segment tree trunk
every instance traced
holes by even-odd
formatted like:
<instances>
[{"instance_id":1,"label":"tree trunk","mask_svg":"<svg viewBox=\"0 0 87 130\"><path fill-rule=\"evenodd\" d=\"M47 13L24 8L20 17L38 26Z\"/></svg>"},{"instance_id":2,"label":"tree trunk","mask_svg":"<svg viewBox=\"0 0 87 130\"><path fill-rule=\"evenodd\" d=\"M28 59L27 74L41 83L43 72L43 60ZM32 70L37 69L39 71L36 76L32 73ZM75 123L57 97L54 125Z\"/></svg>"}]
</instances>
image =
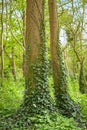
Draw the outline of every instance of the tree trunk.
<instances>
[{"instance_id":1,"label":"tree trunk","mask_svg":"<svg viewBox=\"0 0 87 130\"><path fill-rule=\"evenodd\" d=\"M15 82L17 79L16 71L16 67L15 58L14 47L12 47L12 72L14 79Z\"/></svg>"},{"instance_id":2,"label":"tree trunk","mask_svg":"<svg viewBox=\"0 0 87 130\"><path fill-rule=\"evenodd\" d=\"M79 89L82 94L87 93L87 85L85 79L84 73L83 60L80 64L80 68L79 81Z\"/></svg>"},{"instance_id":3,"label":"tree trunk","mask_svg":"<svg viewBox=\"0 0 87 130\"><path fill-rule=\"evenodd\" d=\"M62 56L59 43L58 40L58 26L57 15L56 0L49 0L49 8L50 24L50 32L51 52L52 63L53 73L54 84L55 92L56 104L62 114L69 116L69 117L73 115L73 113L77 111L76 106L74 103L74 102L70 97L68 93L67 86L66 74L65 71L62 60Z\"/></svg>"},{"instance_id":4,"label":"tree trunk","mask_svg":"<svg viewBox=\"0 0 87 130\"><path fill-rule=\"evenodd\" d=\"M23 6L22 13L23 16L22 17L23 31L23 46L25 49L25 11L24 4L24 0L22 0L22 8ZM25 50L23 50L23 67L22 65L23 73L24 78L25 76L26 70L25 57Z\"/></svg>"},{"instance_id":5,"label":"tree trunk","mask_svg":"<svg viewBox=\"0 0 87 130\"><path fill-rule=\"evenodd\" d=\"M28 113L40 113L45 110L49 108L50 104L50 99L48 87L47 76L48 66L46 60L46 56L45 54L46 52L44 40L45 40L44 27L44 0L37 0L39 1L33 0L27 0L26 18L26 37L25 41L26 45L25 44L26 50L26 55L25 53L26 61L26 66L25 83L25 91L24 100L24 104L23 104L25 108L26 109L30 112Z\"/></svg>"},{"instance_id":6,"label":"tree trunk","mask_svg":"<svg viewBox=\"0 0 87 130\"><path fill-rule=\"evenodd\" d=\"M4 20L3 22L4 17L3 19L4 15L4 1L2 0L2 7L1 20L1 79L2 81L1 85L3 83L4 75L4 50L3 37L3 29L4 25L3 27Z\"/></svg>"}]
</instances>

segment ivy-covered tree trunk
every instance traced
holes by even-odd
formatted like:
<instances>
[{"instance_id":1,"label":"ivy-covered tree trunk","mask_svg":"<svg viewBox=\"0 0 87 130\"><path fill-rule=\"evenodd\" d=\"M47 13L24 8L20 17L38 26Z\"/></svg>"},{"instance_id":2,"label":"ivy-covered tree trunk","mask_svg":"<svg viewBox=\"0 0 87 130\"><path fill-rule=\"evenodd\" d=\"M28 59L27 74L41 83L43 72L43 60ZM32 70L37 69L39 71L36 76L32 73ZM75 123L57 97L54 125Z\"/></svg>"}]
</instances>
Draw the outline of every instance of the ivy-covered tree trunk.
<instances>
[{"instance_id":1,"label":"ivy-covered tree trunk","mask_svg":"<svg viewBox=\"0 0 87 130\"><path fill-rule=\"evenodd\" d=\"M72 99L71 100L69 93L68 95L67 84L66 75L64 67L62 60L62 56L60 47L58 39L58 28L57 13L56 0L49 0L49 8L50 24L50 32L51 50L52 65L53 73L54 85L55 91L56 105L59 109L62 114L70 117L71 116L72 116L74 112L75 115L75 112L79 111L77 110L77 106Z\"/></svg>"},{"instance_id":2,"label":"ivy-covered tree trunk","mask_svg":"<svg viewBox=\"0 0 87 130\"><path fill-rule=\"evenodd\" d=\"M79 81L79 89L82 94L87 93L87 86L84 74L84 69L83 62L84 64L83 60L81 63L80 61L80 68Z\"/></svg>"},{"instance_id":3,"label":"ivy-covered tree trunk","mask_svg":"<svg viewBox=\"0 0 87 130\"><path fill-rule=\"evenodd\" d=\"M44 24L44 0L27 0L26 18L26 36L25 40L26 46L25 44L26 50L26 55L25 53L26 61L26 66L25 83L25 89L24 102L24 106L26 110L30 113L40 113L45 110L49 108L50 104L50 99L48 87L47 78L47 72L48 67L45 54L46 52L45 45L45 41Z\"/></svg>"}]
</instances>

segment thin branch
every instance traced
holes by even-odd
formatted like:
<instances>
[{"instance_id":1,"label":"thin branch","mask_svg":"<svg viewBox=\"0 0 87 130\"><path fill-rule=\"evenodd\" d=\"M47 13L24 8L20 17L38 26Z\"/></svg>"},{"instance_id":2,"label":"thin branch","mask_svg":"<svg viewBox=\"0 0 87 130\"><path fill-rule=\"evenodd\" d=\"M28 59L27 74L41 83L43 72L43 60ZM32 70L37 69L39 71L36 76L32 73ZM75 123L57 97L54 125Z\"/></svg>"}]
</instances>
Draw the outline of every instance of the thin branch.
<instances>
[{"instance_id":1,"label":"thin branch","mask_svg":"<svg viewBox=\"0 0 87 130\"><path fill-rule=\"evenodd\" d=\"M77 58L80 63L81 63L81 60L79 56L77 51L76 50L74 45L72 43L71 46L72 46Z\"/></svg>"},{"instance_id":2,"label":"thin branch","mask_svg":"<svg viewBox=\"0 0 87 130\"><path fill-rule=\"evenodd\" d=\"M19 40L17 39L12 30L10 26L10 30L13 37L16 41L22 48L24 51L25 49L25 48Z\"/></svg>"},{"instance_id":3,"label":"thin branch","mask_svg":"<svg viewBox=\"0 0 87 130\"><path fill-rule=\"evenodd\" d=\"M71 1L64 2L64 3L59 5L59 8L68 4L73 0L69 0Z\"/></svg>"}]
</instances>

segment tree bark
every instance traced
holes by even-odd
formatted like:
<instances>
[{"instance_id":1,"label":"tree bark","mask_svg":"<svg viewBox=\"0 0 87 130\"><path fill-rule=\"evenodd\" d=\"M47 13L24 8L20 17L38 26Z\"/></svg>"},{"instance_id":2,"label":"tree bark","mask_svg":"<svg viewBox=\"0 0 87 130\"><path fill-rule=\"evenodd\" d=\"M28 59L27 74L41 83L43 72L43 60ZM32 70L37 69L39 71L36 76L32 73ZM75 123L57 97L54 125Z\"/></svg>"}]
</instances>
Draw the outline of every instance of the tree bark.
<instances>
[{"instance_id":1,"label":"tree bark","mask_svg":"<svg viewBox=\"0 0 87 130\"><path fill-rule=\"evenodd\" d=\"M12 47L12 72L14 79L15 83L17 80L16 67L15 58L14 47Z\"/></svg>"},{"instance_id":2,"label":"tree bark","mask_svg":"<svg viewBox=\"0 0 87 130\"><path fill-rule=\"evenodd\" d=\"M24 6L24 0L22 0L22 8L23 6L22 11L22 18L23 30L23 46L25 49L25 18L26 14ZM25 57L25 50L23 50L23 64L22 68L23 72L23 76L25 77L26 70Z\"/></svg>"},{"instance_id":3,"label":"tree bark","mask_svg":"<svg viewBox=\"0 0 87 130\"><path fill-rule=\"evenodd\" d=\"M1 85L3 83L4 75L4 48L3 37L4 25L3 27L4 20L3 22L4 18L4 0L2 0L2 7L1 20L1 78L2 82Z\"/></svg>"},{"instance_id":4,"label":"tree bark","mask_svg":"<svg viewBox=\"0 0 87 130\"><path fill-rule=\"evenodd\" d=\"M29 113L39 113L49 108L50 104L50 97L48 87L47 76L48 66L46 61L46 57L45 53L46 53L45 45L45 41L44 24L44 0L27 0L26 18L26 30L25 45L26 51L25 56L26 60L26 65L25 82L25 91L24 100L24 104L25 110L27 106L28 108Z\"/></svg>"},{"instance_id":5,"label":"tree bark","mask_svg":"<svg viewBox=\"0 0 87 130\"><path fill-rule=\"evenodd\" d=\"M84 74L84 64L83 66L84 62L83 60L80 64L80 68L79 79L79 89L82 94L83 94L87 93L87 86Z\"/></svg>"},{"instance_id":6,"label":"tree bark","mask_svg":"<svg viewBox=\"0 0 87 130\"><path fill-rule=\"evenodd\" d=\"M59 37L58 39L58 28L57 13L56 0L49 0L49 8L50 24L50 41L51 51L52 65L53 73L54 85L55 91L56 105L59 109L61 113L65 115L70 117L71 116L72 116L74 112L77 112L76 105L72 99L71 98L69 94L68 95L67 84L66 75L64 67L62 60L62 56L59 42L58 41Z\"/></svg>"}]
</instances>

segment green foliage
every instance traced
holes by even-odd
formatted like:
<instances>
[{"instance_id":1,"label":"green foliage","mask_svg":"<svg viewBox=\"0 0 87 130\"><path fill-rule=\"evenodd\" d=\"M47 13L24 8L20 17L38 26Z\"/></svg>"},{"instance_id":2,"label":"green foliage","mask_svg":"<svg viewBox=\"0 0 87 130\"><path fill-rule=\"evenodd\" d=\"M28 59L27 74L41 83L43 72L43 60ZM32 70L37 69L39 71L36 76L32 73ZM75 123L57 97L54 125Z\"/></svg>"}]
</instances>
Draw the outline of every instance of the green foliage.
<instances>
[{"instance_id":1,"label":"green foliage","mask_svg":"<svg viewBox=\"0 0 87 130\"><path fill-rule=\"evenodd\" d=\"M16 81L18 82L14 82L12 75L10 75L9 79L5 79L3 85L3 87L0 87L0 113L7 114L5 115L13 113L17 110L15 109L18 109L21 103L23 98L24 88L24 82L23 78L19 77L21 78Z\"/></svg>"},{"instance_id":2,"label":"green foliage","mask_svg":"<svg viewBox=\"0 0 87 130\"><path fill-rule=\"evenodd\" d=\"M60 27L63 26L61 27L69 25L72 23L73 18L71 14L69 13L67 9L65 9L62 13L60 10L60 14L59 23ZM61 16L61 14L62 14L62 15ZM67 21L67 19L68 19L68 20Z\"/></svg>"},{"instance_id":3,"label":"green foliage","mask_svg":"<svg viewBox=\"0 0 87 130\"><path fill-rule=\"evenodd\" d=\"M48 79L49 87L50 94L53 100L55 100L54 91L55 93L54 89L53 85L54 86L53 78L51 74L50 75Z\"/></svg>"},{"instance_id":4,"label":"green foliage","mask_svg":"<svg viewBox=\"0 0 87 130\"><path fill-rule=\"evenodd\" d=\"M20 105L23 99L23 94L24 90L23 83L24 85L24 80L20 77L17 83L14 83L10 77L10 80L5 81L3 88L4 89L0 89L0 99L2 100L0 106L0 115L1 117L1 113L4 114L4 120L2 121L0 117L0 126L0 127L4 129L8 127L11 130L29 130L26 128L30 128L30 130L36 129L37 130L83 130L83 129L85 130L85 126L81 129L77 127L78 124L71 118L69 119L57 113L51 114L47 112L42 112L45 114L41 115L38 114L36 116L35 114L32 116L26 113L22 113L22 115L24 116L20 117L21 113L21 110L19 108ZM87 97L86 95L82 95L79 91L78 83L74 80L73 81L69 79L69 92L75 102L79 102L81 104L82 110L82 111L85 116L84 118L87 119L87 101ZM9 115L13 114L14 113L15 113L14 117L9 118ZM50 83L51 84L49 85L53 85L53 81L51 79L53 78L50 78ZM18 112L20 113L19 116L16 112L18 108L20 111ZM53 91L51 87L51 86L50 87L50 91ZM2 123L2 127L1 125Z\"/></svg>"},{"instance_id":5,"label":"green foliage","mask_svg":"<svg viewBox=\"0 0 87 130\"><path fill-rule=\"evenodd\" d=\"M40 64L38 62L33 66L33 70L35 75L35 78L36 88L30 99L26 101L25 109L24 106L20 107L23 101L24 91L24 80L22 76L22 61L23 51L21 47L17 42L13 36L12 36L9 24L10 10L9 11L10 5L11 4L7 1L8 6L8 10L7 12L8 13L4 15L4 47L5 51L6 51L4 55L5 61L4 69L5 71L5 77L3 85L3 87L0 86L0 130L7 130L5 129L14 130L66 130L83 130L77 127L78 124L71 118L69 119L59 114L50 114L47 112L43 112L43 115L35 115L34 113L38 113L42 111L44 111L45 105L47 109L50 107L49 95L54 99L51 100L53 104L55 99L54 95L53 80L51 72L49 74L49 80L47 72L50 70L46 69L49 67L44 58L43 56L43 60L44 62ZM73 79L74 75L79 75L79 67L77 59L70 44L65 52L67 56L64 58L66 58L66 62L68 66L68 69L70 76L72 79L68 81L68 91L71 97L75 102L75 103L79 103L81 106L81 110L84 115L83 119L79 119L80 122L79 125L83 123L84 124L84 119L85 120L87 121L87 96L86 94L82 94L79 92L78 77L77 80ZM23 40L23 32L25 28L23 25L23 14L25 11L26 4L25 0L19 1L21 0L13 0L12 6L12 10L11 27L13 33L17 39L21 44L22 46ZM64 29L69 31L70 30L75 33L74 30L79 28L77 26L78 22L74 23L73 24L73 19L72 14L70 11L63 7L61 11L59 8L59 28L64 27ZM47 0L46 2L45 11L45 17L46 39L46 48L49 49L47 53L42 47L43 51L43 53L45 52L46 53L46 57L49 61L51 60L50 53L50 45L49 34L50 30L49 25L49 21ZM12 47L14 47L15 59L16 66L17 70L17 82L15 82L11 73L12 69ZM81 48L80 46L80 42L76 42L76 48L79 55L81 58L83 54L83 56L86 57L86 51L85 46L86 42L82 43L85 45ZM64 98L64 95L62 101L60 99L60 106L65 108L62 109L68 108L70 113L72 110L70 106L70 105L73 106L73 103L71 101L67 106L67 102L63 102L63 101L68 99L66 94ZM31 105L30 111L33 112L33 116L28 113L29 109L28 105ZM42 30L41 36L43 41L45 40L44 37L43 31ZM85 57L85 70L87 70L87 61ZM76 117L76 113L73 113L73 117ZM84 0L84 4L86 4L87 0ZM85 130L85 124L82 128ZM66 2L67 1L63 0L62 2ZM7 13L5 9L4 13ZM42 26L42 29L44 29L44 26ZM63 70L63 73L65 73L65 70ZM0 3L0 8L1 6L1 1ZM83 47L84 51L80 49L82 49ZM49 84L49 89L48 91L48 86ZM6 18L6 15L7 15L8 18ZM87 74L87 71L84 72ZM73 34L71 34L72 38ZM73 67L74 65L74 69L73 71ZM50 89L50 95L49 92ZM6 32L5 30L6 27Z\"/></svg>"},{"instance_id":6,"label":"green foliage","mask_svg":"<svg viewBox=\"0 0 87 130\"><path fill-rule=\"evenodd\" d=\"M68 83L68 87L70 95L75 102L80 104L81 106L81 110L83 114L85 119L87 120L87 95L85 94L81 94L79 90L79 85L77 81L78 80L73 79L72 81L69 77Z\"/></svg>"},{"instance_id":7,"label":"green foliage","mask_svg":"<svg viewBox=\"0 0 87 130\"><path fill-rule=\"evenodd\" d=\"M32 83L29 81L25 82L27 83L26 85L27 87L26 91L28 91L28 95L26 94L24 98L25 98L23 107L25 107L25 112L27 107L28 110L29 108L28 112L31 113L42 113L42 111L49 109L51 108L49 107L52 107L51 101L49 100L51 100L49 92L48 83L47 72L48 74L48 65L46 61L47 60L43 58L43 59L39 61L39 60L36 62L37 63L31 66L33 70L33 77L35 85L35 87L36 88L32 89ZM29 87L28 85L29 83ZM31 94L30 92L31 90Z\"/></svg>"},{"instance_id":8,"label":"green foliage","mask_svg":"<svg viewBox=\"0 0 87 130\"><path fill-rule=\"evenodd\" d=\"M42 116L38 115L35 117L31 118L31 120L35 122L35 129L38 130L81 130L80 128L76 128L78 127L75 125L77 125L75 121L71 118L72 119L65 118L62 116L58 114L52 114L48 115L50 114L46 112L45 115L46 116Z\"/></svg>"},{"instance_id":9,"label":"green foliage","mask_svg":"<svg viewBox=\"0 0 87 130\"><path fill-rule=\"evenodd\" d=\"M74 118L70 118L70 119L64 117L57 113L58 114L51 114L46 111L44 111L44 115L37 115L39 114L32 116L34 117L28 116L28 120L27 118L26 122L20 119L19 122L15 122L14 120L14 125L11 121L13 120L9 120L8 124L6 123L4 124L4 128L10 128L10 130L23 130L21 129L25 130L29 130L28 129L32 130L36 129L34 130L84 130L76 126L79 125L72 119Z\"/></svg>"},{"instance_id":10,"label":"green foliage","mask_svg":"<svg viewBox=\"0 0 87 130\"><path fill-rule=\"evenodd\" d=\"M87 0L84 0L85 5L87 2Z\"/></svg>"}]
</instances>

